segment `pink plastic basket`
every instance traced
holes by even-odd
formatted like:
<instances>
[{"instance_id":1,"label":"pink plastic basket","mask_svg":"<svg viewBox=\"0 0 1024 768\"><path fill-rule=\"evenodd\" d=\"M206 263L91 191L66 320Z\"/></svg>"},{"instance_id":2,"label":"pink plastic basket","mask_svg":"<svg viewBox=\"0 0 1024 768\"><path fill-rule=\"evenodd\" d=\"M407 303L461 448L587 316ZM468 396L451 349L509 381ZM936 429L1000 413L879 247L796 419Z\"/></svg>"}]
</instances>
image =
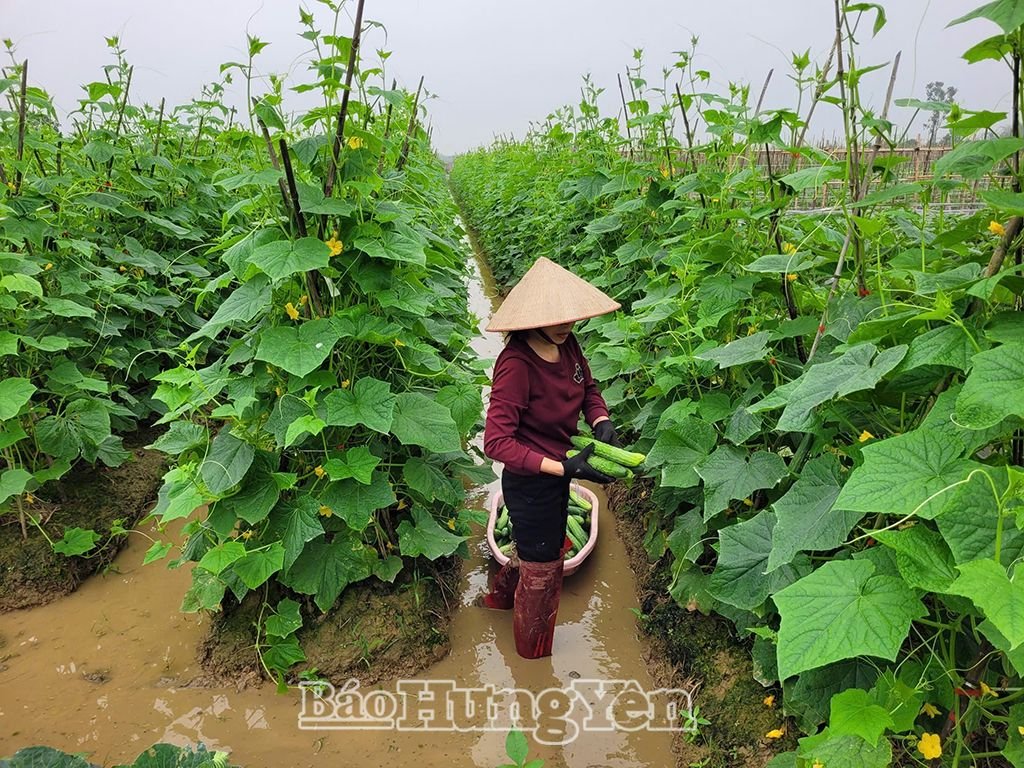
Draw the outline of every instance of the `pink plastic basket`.
<instances>
[{"instance_id":1,"label":"pink plastic basket","mask_svg":"<svg viewBox=\"0 0 1024 768\"><path fill-rule=\"evenodd\" d=\"M581 485L574 484L570 487L582 497L592 504L590 532L588 540L580 552L570 559L563 561L563 574L568 575L574 573L593 550L597 542L599 519L599 501L595 494ZM486 530L487 542L493 557L501 565L506 564L509 560L508 556L501 552L495 540L494 531L498 515L498 510L502 507L503 497L499 490L491 496L489 503L489 517Z\"/></svg>"}]
</instances>

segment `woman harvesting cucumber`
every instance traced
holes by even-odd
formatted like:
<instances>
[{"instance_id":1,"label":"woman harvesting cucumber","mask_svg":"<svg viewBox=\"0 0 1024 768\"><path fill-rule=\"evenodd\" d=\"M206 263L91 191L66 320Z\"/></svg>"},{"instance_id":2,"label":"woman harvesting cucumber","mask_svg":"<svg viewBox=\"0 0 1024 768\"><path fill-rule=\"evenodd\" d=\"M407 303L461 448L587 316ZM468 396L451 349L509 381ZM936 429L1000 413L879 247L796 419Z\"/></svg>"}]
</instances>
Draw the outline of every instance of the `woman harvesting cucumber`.
<instances>
[{"instance_id":1,"label":"woman harvesting cucumber","mask_svg":"<svg viewBox=\"0 0 1024 768\"><path fill-rule=\"evenodd\" d=\"M569 457L581 412L598 441L621 448L608 410L572 330L575 322L615 311L621 305L596 288L543 256L530 268L494 314L487 330L507 333L507 344L496 360L483 440L486 456L504 464L501 482L517 556L497 574L492 592L483 599L488 607L514 610L514 630L517 652L527 659L550 655L561 588L563 555L571 544L566 535L570 481L575 478L608 484L614 478L587 463L596 447L591 442Z\"/></svg>"}]
</instances>

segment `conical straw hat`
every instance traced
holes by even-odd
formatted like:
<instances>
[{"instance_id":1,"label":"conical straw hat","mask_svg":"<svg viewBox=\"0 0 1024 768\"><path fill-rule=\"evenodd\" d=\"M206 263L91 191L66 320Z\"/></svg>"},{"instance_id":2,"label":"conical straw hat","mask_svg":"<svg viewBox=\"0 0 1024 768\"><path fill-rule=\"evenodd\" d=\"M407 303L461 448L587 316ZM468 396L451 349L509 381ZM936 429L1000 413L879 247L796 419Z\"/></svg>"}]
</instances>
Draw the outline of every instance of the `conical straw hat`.
<instances>
[{"instance_id":1,"label":"conical straw hat","mask_svg":"<svg viewBox=\"0 0 1024 768\"><path fill-rule=\"evenodd\" d=\"M545 257L540 257L513 288L493 316L486 330L494 332L522 330L556 325L591 318L612 312L620 308L620 304L589 283Z\"/></svg>"}]
</instances>

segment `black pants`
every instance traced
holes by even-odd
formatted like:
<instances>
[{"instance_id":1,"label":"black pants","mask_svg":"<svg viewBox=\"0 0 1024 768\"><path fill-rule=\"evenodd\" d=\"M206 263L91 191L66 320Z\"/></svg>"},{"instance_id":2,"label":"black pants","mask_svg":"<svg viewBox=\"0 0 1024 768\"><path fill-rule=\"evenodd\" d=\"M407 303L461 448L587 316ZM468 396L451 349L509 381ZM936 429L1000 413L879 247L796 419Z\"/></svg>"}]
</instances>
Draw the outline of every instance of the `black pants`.
<instances>
[{"instance_id":1,"label":"black pants","mask_svg":"<svg viewBox=\"0 0 1024 768\"><path fill-rule=\"evenodd\" d=\"M566 534L567 508L571 479L547 474L525 476L503 471L501 482L504 502L508 509L512 525L512 534L520 559L530 562L549 562L558 560Z\"/></svg>"}]
</instances>

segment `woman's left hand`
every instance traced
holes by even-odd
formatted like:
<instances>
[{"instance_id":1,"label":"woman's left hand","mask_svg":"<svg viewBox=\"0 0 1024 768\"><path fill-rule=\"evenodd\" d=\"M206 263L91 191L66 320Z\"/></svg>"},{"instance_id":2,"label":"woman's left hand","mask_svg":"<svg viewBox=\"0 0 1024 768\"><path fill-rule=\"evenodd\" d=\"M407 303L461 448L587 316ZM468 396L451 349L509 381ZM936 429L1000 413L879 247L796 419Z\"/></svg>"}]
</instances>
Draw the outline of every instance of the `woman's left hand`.
<instances>
[{"instance_id":1,"label":"woman's left hand","mask_svg":"<svg viewBox=\"0 0 1024 768\"><path fill-rule=\"evenodd\" d=\"M597 423L592 427L595 438L601 442L621 448L623 447L618 438L616 430L614 425L610 419L604 419Z\"/></svg>"}]
</instances>

